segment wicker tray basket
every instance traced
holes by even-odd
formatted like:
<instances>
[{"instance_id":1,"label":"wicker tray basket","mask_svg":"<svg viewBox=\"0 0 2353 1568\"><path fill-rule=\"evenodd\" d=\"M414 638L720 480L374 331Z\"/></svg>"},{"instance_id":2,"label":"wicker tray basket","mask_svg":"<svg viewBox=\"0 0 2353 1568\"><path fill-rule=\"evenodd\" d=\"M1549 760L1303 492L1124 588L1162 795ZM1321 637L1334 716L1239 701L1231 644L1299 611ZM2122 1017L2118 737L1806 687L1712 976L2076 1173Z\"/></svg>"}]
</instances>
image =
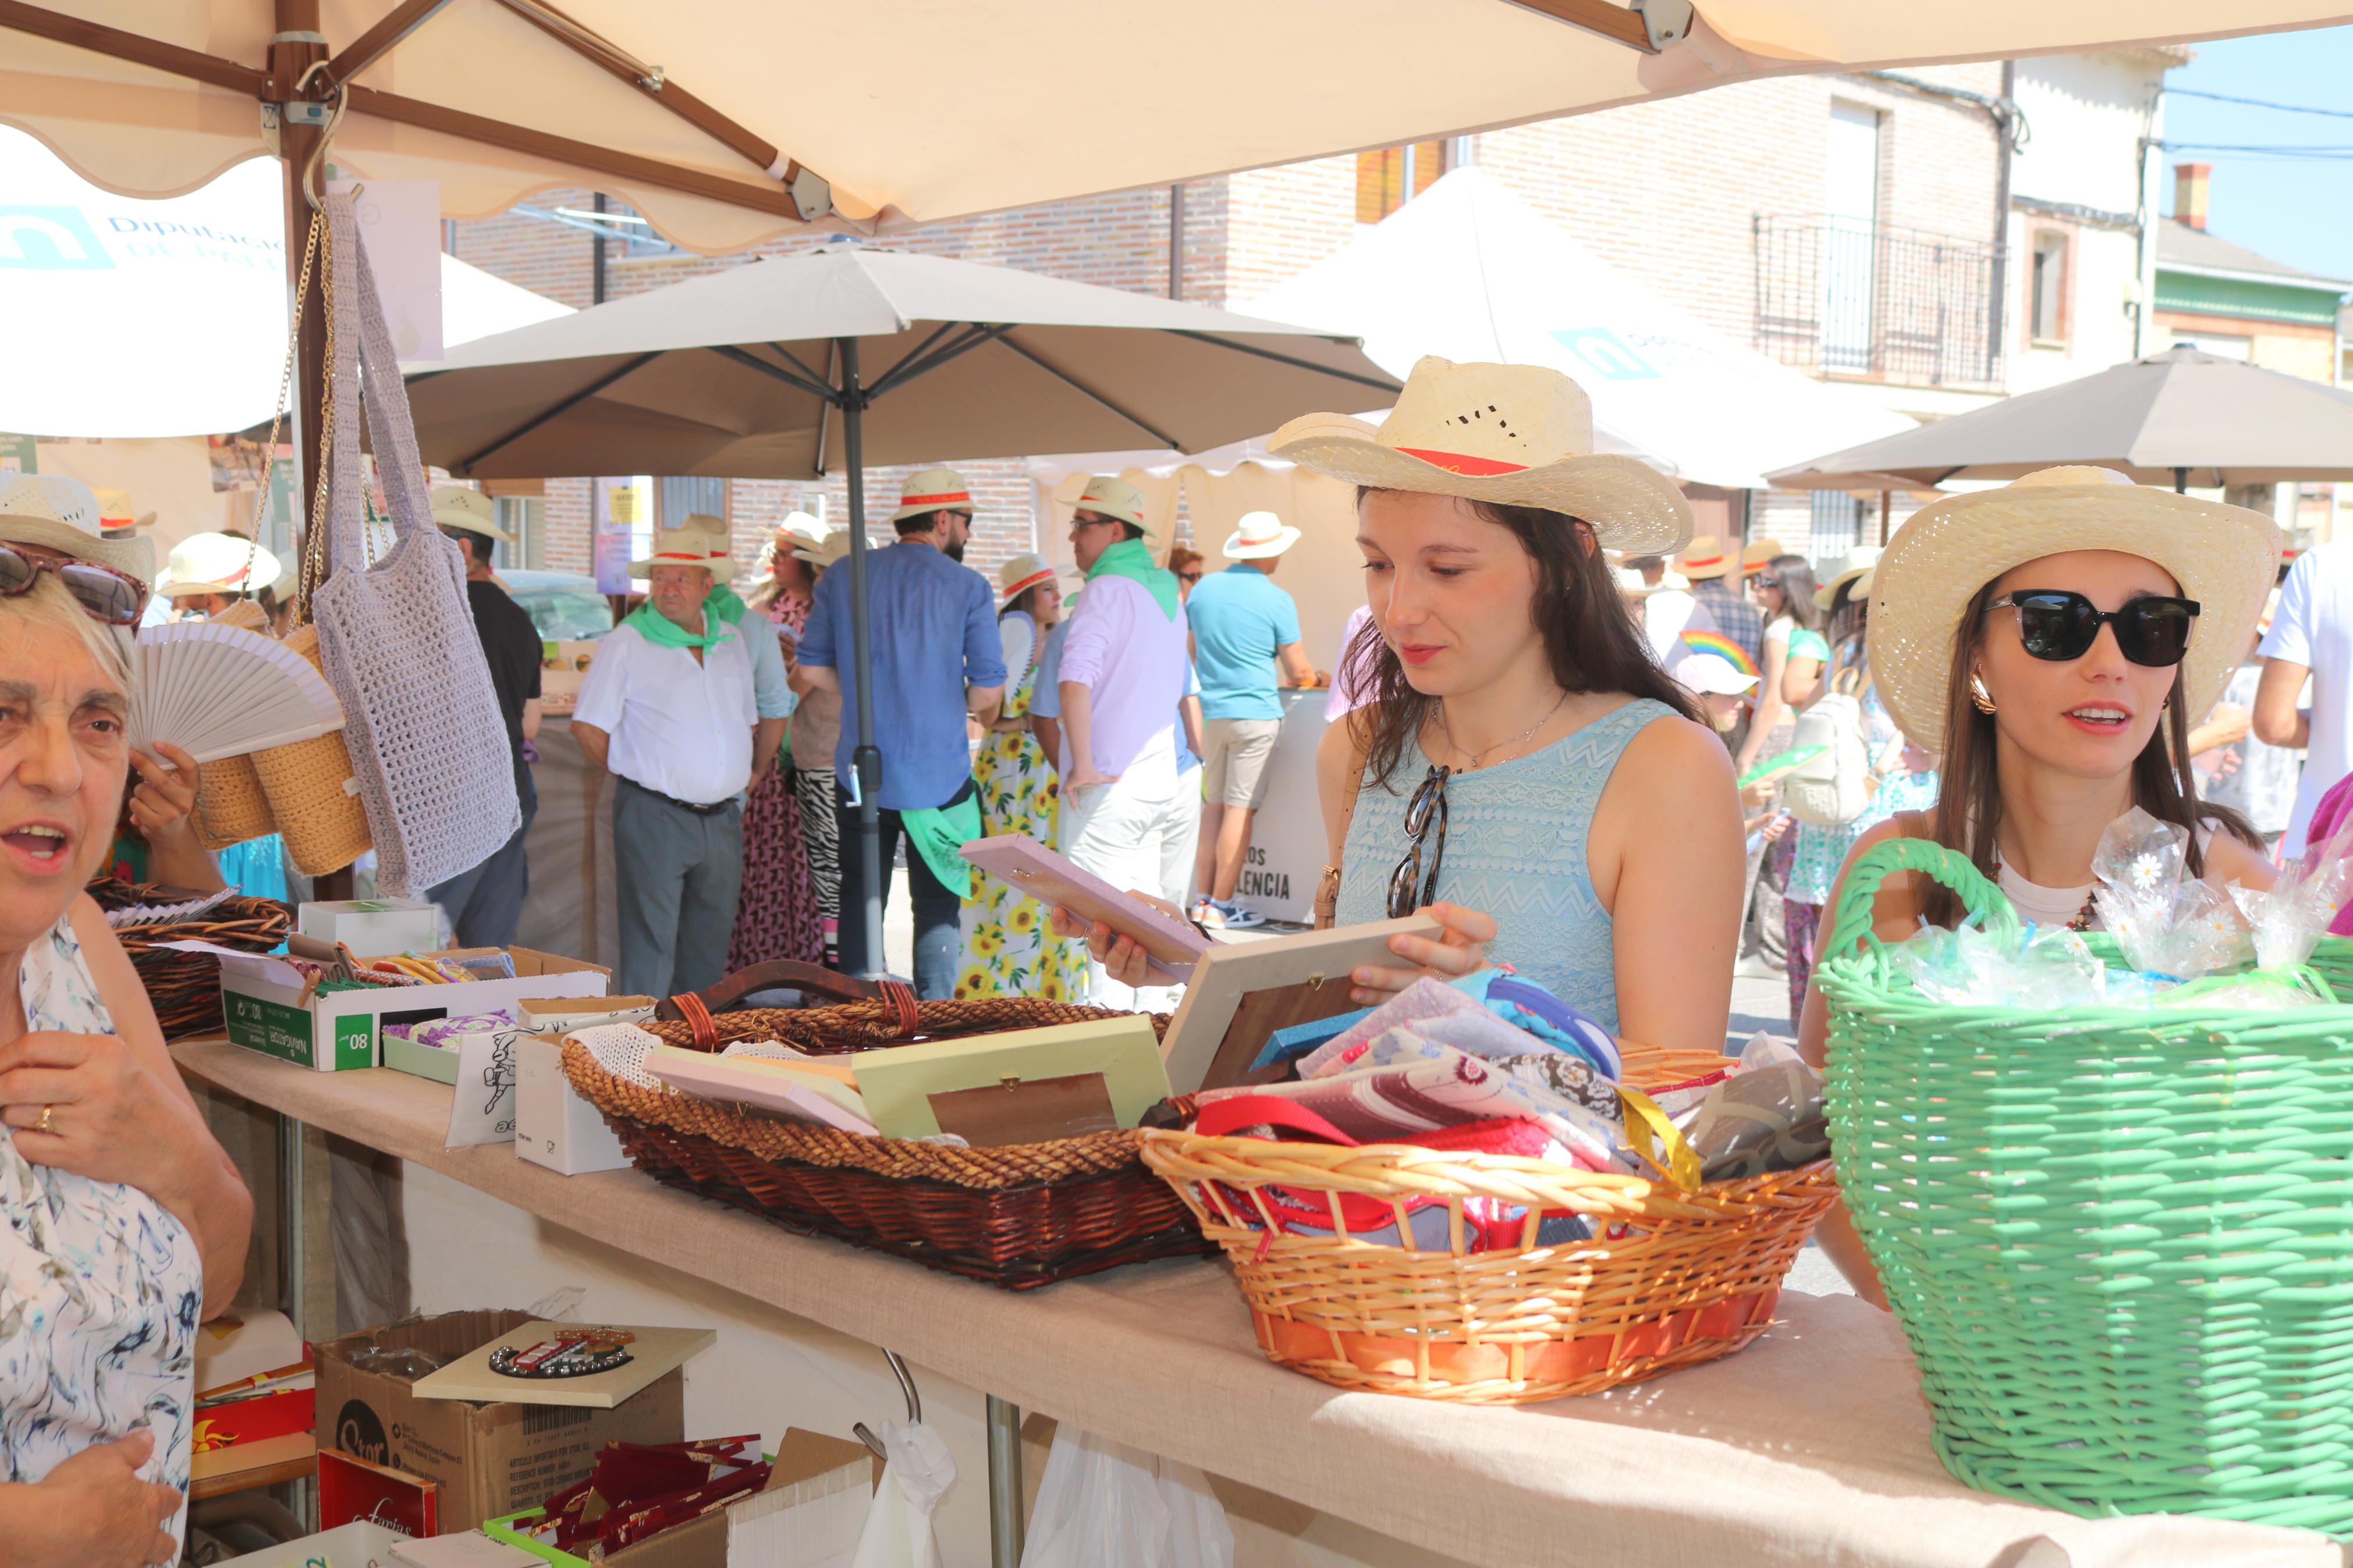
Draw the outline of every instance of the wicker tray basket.
<instances>
[{"instance_id":1,"label":"wicker tray basket","mask_svg":"<svg viewBox=\"0 0 2353 1568\"><path fill-rule=\"evenodd\" d=\"M1183 1203L1140 1163L1141 1133L1124 1130L1031 1145L959 1149L802 1125L722 1103L649 1089L606 1070L583 1045L566 1042L563 1065L572 1086L600 1110L637 1167L659 1181L741 1207L796 1231L826 1235L1012 1289L1026 1289L1139 1260L1208 1251ZM1113 1016L1108 1010L1021 999L904 1004L888 1000L819 1009L721 1014L691 1023L657 1021L643 1026L674 1045L707 1048L736 1039L773 1039L817 1054Z\"/></svg>"},{"instance_id":2,"label":"wicker tray basket","mask_svg":"<svg viewBox=\"0 0 2353 1568\"><path fill-rule=\"evenodd\" d=\"M2353 1534L2353 1444L2345 1372L2353 1310L2353 1005L2261 1012L2189 1005L2163 1009L1938 1005L1893 972L1870 929L1873 897L1885 875L1908 870L1943 881L1991 929L2017 929L2009 900L1965 858L1923 840L1891 840L1858 860L1827 929L1819 976L1830 1010L1827 1109L1847 1204L1918 1363L1939 1458L1970 1486L2088 1515L2167 1511ZM2353 996L2353 942L2325 936L2311 963L2344 999ZM2118 962L2112 938L2085 939L2105 960Z\"/></svg>"},{"instance_id":3,"label":"wicker tray basket","mask_svg":"<svg viewBox=\"0 0 2353 1568\"><path fill-rule=\"evenodd\" d=\"M225 1026L220 996L219 961L209 954L164 949L160 942L195 940L257 953L271 952L283 942L293 922L290 906L274 900L237 897L222 901L198 918L119 929L116 934L132 959L167 1041L219 1031ZM111 879L91 884L89 890L103 910L116 910L143 901L161 901L171 896L153 884L135 886Z\"/></svg>"},{"instance_id":4,"label":"wicker tray basket","mask_svg":"<svg viewBox=\"0 0 2353 1568\"><path fill-rule=\"evenodd\" d=\"M1261 1348L1272 1362L1343 1388L1474 1404L1519 1404L1599 1391L1716 1358L1745 1347L1770 1327L1780 1283L1815 1223L1837 1197L1828 1161L1681 1193L1666 1183L1525 1159L1395 1145L1338 1146L1155 1131L1145 1134L1145 1161L1179 1194L1231 1262ZM1409 1235L1404 1199L1432 1196L1447 1203L1451 1251L1422 1251L1352 1237L1336 1197L1345 1193L1387 1199L1398 1234ZM1467 1253L1464 1201L1486 1197L1531 1210L1520 1247ZM1270 1184L1331 1201L1335 1236L1290 1235L1272 1223L1252 1194ZM1723 1067L1718 1057L1655 1053L1628 1057L1628 1079L1653 1088ZM1594 1239L1546 1247L1534 1245L1537 1210L1577 1212L1596 1220Z\"/></svg>"}]
</instances>

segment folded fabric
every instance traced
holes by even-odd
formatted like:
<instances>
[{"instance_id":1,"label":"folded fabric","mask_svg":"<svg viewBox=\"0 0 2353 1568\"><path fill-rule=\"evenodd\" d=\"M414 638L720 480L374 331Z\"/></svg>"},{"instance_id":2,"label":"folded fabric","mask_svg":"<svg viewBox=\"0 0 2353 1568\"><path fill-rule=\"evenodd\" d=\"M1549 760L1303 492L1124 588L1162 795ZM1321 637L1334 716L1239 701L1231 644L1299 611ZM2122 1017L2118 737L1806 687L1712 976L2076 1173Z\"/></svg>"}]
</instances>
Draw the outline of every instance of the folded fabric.
<instances>
[{"instance_id":1,"label":"folded fabric","mask_svg":"<svg viewBox=\"0 0 2353 1568\"><path fill-rule=\"evenodd\" d=\"M1606 1076L1615 1080L1622 1075L1622 1065L1614 1037L1596 1022L1579 1013L1541 984L1521 976L1507 967L1491 967L1457 979L1452 985L1479 1000L1491 1013L1562 1050L1583 1056Z\"/></svg>"},{"instance_id":2,"label":"folded fabric","mask_svg":"<svg viewBox=\"0 0 2353 1568\"><path fill-rule=\"evenodd\" d=\"M488 1012L402 1024L390 1022L382 1026L384 1036L405 1038L417 1045L443 1049L456 1049L462 1036L516 1027L513 1018L502 1012Z\"/></svg>"},{"instance_id":3,"label":"folded fabric","mask_svg":"<svg viewBox=\"0 0 2353 1568\"><path fill-rule=\"evenodd\" d=\"M1489 968L1448 983L1425 976L1300 1060L1298 1071L1303 1079L1343 1069L1356 1061L1366 1043L1389 1029L1404 1026L1428 1038L1489 1059L1521 1057L1547 1047L1580 1058L1606 1078L1616 1080L1622 1069L1616 1042L1606 1029L1576 1011L1541 985L1504 968Z\"/></svg>"}]
</instances>

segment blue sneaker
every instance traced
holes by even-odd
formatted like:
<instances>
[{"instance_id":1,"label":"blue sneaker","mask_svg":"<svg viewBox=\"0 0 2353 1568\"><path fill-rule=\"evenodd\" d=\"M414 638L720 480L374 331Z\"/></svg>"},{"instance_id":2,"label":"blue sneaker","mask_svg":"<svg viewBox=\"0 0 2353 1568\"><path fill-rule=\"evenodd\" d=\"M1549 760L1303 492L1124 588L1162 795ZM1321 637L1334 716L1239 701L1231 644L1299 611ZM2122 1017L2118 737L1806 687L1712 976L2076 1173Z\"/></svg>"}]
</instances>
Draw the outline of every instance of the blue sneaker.
<instances>
[{"instance_id":1,"label":"blue sneaker","mask_svg":"<svg viewBox=\"0 0 2353 1568\"><path fill-rule=\"evenodd\" d=\"M1260 927L1266 923L1266 917L1256 911L1233 903L1211 901L1220 918L1222 925L1229 930L1246 930Z\"/></svg>"}]
</instances>

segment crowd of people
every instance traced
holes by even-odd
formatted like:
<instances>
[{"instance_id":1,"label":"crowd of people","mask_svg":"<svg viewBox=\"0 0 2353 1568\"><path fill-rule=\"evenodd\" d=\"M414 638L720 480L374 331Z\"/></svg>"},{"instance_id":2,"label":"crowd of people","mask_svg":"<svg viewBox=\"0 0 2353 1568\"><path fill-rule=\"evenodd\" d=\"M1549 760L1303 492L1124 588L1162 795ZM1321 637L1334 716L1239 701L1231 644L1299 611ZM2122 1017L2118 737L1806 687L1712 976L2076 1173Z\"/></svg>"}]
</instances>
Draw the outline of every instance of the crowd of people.
<instances>
[{"instance_id":1,"label":"crowd of people","mask_svg":"<svg viewBox=\"0 0 2353 1568\"><path fill-rule=\"evenodd\" d=\"M1958 850L2039 924L2094 928L2093 856L2106 827L2135 807L2187 831L2192 874L2261 888L2353 800L2353 542L2325 544L2286 564L2269 516L2068 467L1927 505L1884 546L1816 563L1771 542L1698 536L1678 488L1638 460L1595 453L1586 395L1552 370L1429 361L1417 367L1385 423L1313 415L1278 431L1273 454L1353 486L1366 595L1339 646L1315 773L1329 850L1318 915L1345 924L1422 912L1439 924L1349 976L1364 1004L1414 983L1507 963L1623 1040L1672 1049L1720 1049L1737 963L1786 971L1800 1052L1824 1060L1821 933L1860 853L1901 837ZM570 724L585 756L609 773L622 933L618 989L668 994L776 956L871 973L859 819L873 807L888 867L903 849L920 995L1019 994L1157 1006L1133 941L973 879L955 848L981 833L1029 832L1105 879L1206 922L1250 923L1235 895L1290 687L1324 685L1278 574L1299 530L1270 513L1241 518L1215 572L1190 550L1154 559L1142 495L1116 477L1090 479L1070 519L1076 592L1035 553L985 576L960 562L976 508L960 475L940 468L912 475L870 567L871 656L854 648L844 534L797 517L771 542L747 602L733 586L726 524L700 515L660 528L632 572L648 592L598 647ZM279 562L248 538L200 534L158 563L137 517L67 479L0 479L0 961L18 976L0 1005L0 1189L9 1206L0 1283L44 1330L0 1336L0 1538L43 1562L168 1556L188 1478L190 1338L239 1279L250 1201L172 1068L135 973L83 888L100 874L221 888L234 874L192 829L202 770L179 748L131 749L132 637L161 616L280 628ZM434 490L434 521L455 543L530 822L539 640L491 566L502 531L484 497L451 485ZM522 835L434 894L468 943L511 940L530 875ZM1877 886L1870 917L1884 941L1960 917L1951 892L1907 873ZM1866 1297L1880 1293L1853 1230L1833 1215L1824 1245Z\"/></svg>"}]
</instances>

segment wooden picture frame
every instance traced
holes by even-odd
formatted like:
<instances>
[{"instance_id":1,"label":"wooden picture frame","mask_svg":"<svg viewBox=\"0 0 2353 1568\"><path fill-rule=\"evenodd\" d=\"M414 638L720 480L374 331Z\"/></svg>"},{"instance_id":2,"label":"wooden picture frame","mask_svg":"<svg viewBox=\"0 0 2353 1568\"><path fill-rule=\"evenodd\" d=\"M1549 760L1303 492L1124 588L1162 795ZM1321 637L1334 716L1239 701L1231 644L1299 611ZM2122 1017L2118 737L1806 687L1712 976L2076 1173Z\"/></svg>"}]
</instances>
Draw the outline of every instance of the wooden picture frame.
<instances>
[{"instance_id":1,"label":"wooden picture frame","mask_svg":"<svg viewBox=\"0 0 2353 1568\"><path fill-rule=\"evenodd\" d=\"M1348 976L1360 964L1397 965L1402 963L1388 947L1391 938L1404 933L1436 940L1444 928L1425 914L1261 941L1219 943L1199 959L1164 1041L1163 1055L1172 1089L1180 1094L1233 1084L1248 1072L1270 1035L1279 1029L1356 1010Z\"/></svg>"}]
</instances>

